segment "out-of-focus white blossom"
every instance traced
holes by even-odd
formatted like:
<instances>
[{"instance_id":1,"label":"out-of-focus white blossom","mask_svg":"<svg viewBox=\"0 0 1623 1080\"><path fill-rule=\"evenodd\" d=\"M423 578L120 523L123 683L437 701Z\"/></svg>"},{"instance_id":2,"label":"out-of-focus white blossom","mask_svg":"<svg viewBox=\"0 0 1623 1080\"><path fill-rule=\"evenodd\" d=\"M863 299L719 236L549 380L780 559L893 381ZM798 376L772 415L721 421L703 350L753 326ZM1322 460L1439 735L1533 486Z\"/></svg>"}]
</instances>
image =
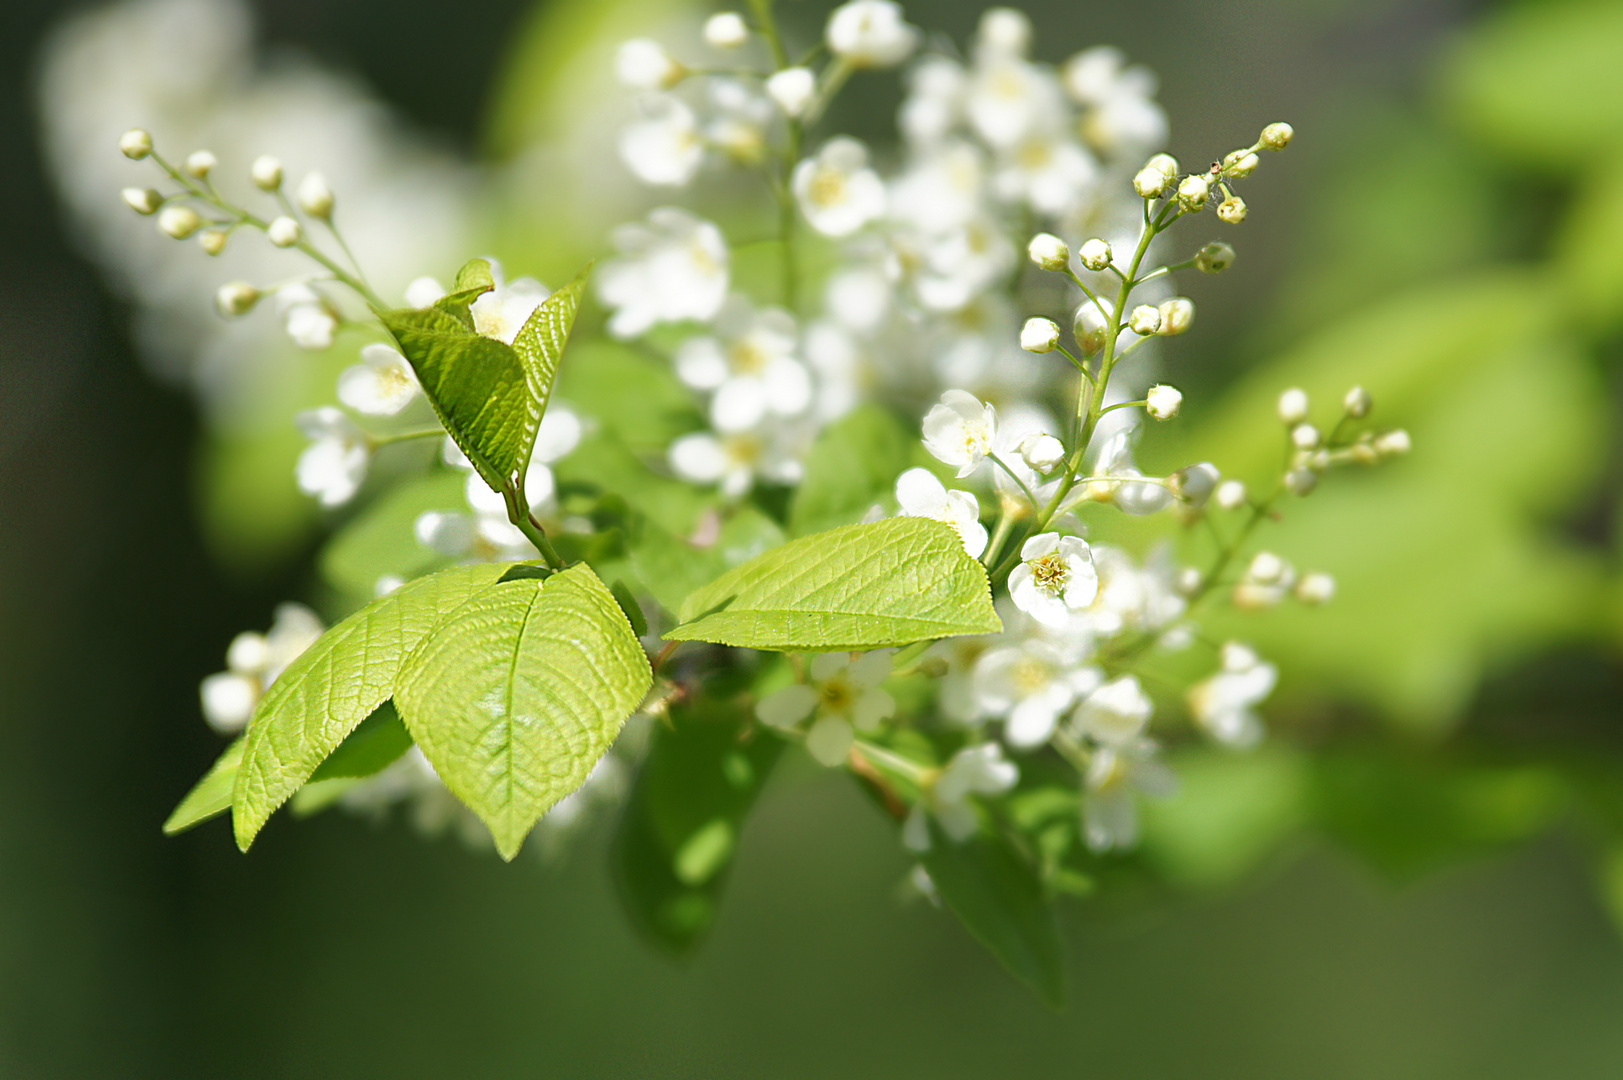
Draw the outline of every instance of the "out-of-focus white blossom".
<instances>
[{"instance_id":1,"label":"out-of-focus white blossom","mask_svg":"<svg viewBox=\"0 0 1623 1080\"><path fill-rule=\"evenodd\" d=\"M615 62L615 75L620 82L631 88L651 91L668 89L685 77L686 69L670 55L659 42L647 38L627 40L617 50Z\"/></svg>"},{"instance_id":2,"label":"out-of-focus white blossom","mask_svg":"<svg viewBox=\"0 0 1623 1080\"><path fill-rule=\"evenodd\" d=\"M1083 699L1073 714L1072 723L1077 733L1086 736L1102 746L1123 747L1135 742L1143 733L1153 713L1153 703L1134 676L1126 675L1099 686Z\"/></svg>"},{"instance_id":3,"label":"out-of-focus white blossom","mask_svg":"<svg viewBox=\"0 0 1623 1080\"><path fill-rule=\"evenodd\" d=\"M950 840L960 842L968 839L978 829L978 819L969 800L972 795L1002 795L1018 782L1018 767L1004 758L999 743L984 743L959 750L943 769L923 800L913 808L903 827L903 842L911 851L922 852L929 849L930 837L926 813L933 814Z\"/></svg>"},{"instance_id":4,"label":"out-of-focus white blossom","mask_svg":"<svg viewBox=\"0 0 1623 1080\"><path fill-rule=\"evenodd\" d=\"M469 305L469 312L473 319L476 332L511 345L535 310L550 296L550 291L535 278L523 277L510 283L505 280L500 265L492 261L490 265L495 287L479 296Z\"/></svg>"},{"instance_id":5,"label":"out-of-focus white blossom","mask_svg":"<svg viewBox=\"0 0 1623 1080\"><path fill-rule=\"evenodd\" d=\"M320 636L324 628L318 617L302 604L284 603L277 608L272 626L268 633L244 632L234 638L227 650L227 670L207 677L201 683L200 694L205 721L221 734L235 734L245 728L264 692L282 671Z\"/></svg>"},{"instance_id":6,"label":"out-of-focus white blossom","mask_svg":"<svg viewBox=\"0 0 1623 1080\"><path fill-rule=\"evenodd\" d=\"M813 720L806 732L807 750L821 763L832 768L843 763L858 732L871 732L895 711L895 702L881 686L891 673L892 654L886 651L870 652L853 661L848 653L821 653L810 662L810 682L780 689L759 700L755 713L762 722L781 729L794 728L809 717Z\"/></svg>"},{"instance_id":7,"label":"out-of-focus white blossom","mask_svg":"<svg viewBox=\"0 0 1623 1080\"><path fill-rule=\"evenodd\" d=\"M1027 749L1045 744L1053 734L1063 713L1081 698L1094 691L1104 681L1098 669L1081 663L1085 653L1074 644L1031 636L1014 643L989 650L979 658L974 668L972 689L979 715L1005 718L1004 739L1012 748Z\"/></svg>"},{"instance_id":8,"label":"out-of-focus white blossom","mask_svg":"<svg viewBox=\"0 0 1623 1080\"><path fill-rule=\"evenodd\" d=\"M304 284L294 284L279 289L276 294L277 309L289 338L301 348L312 351L321 351L331 346L338 326L338 321L329 302L314 290Z\"/></svg>"},{"instance_id":9,"label":"out-of-focus white blossom","mask_svg":"<svg viewBox=\"0 0 1623 1080\"><path fill-rule=\"evenodd\" d=\"M1221 671L1188 690L1188 705L1198 725L1215 741L1237 748L1247 748L1259 742L1264 732L1261 721L1254 710L1272 691L1277 681L1277 670L1274 665L1262 661L1252 649L1238 642L1229 642L1221 650Z\"/></svg>"},{"instance_id":10,"label":"out-of-focus white blossom","mask_svg":"<svg viewBox=\"0 0 1623 1080\"><path fill-rule=\"evenodd\" d=\"M797 329L792 315L779 308L757 309L744 298L733 295L715 318L716 334L691 337L679 347L675 359L677 374L686 385L712 394L710 414L712 424L721 432L739 432L755 428L767 416L787 417L804 413L811 403L812 387L808 370L797 357Z\"/></svg>"},{"instance_id":11,"label":"out-of-focus white blossom","mask_svg":"<svg viewBox=\"0 0 1623 1080\"><path fill-rule=\"evenodd\" d=\"M825 29L825 41L832 53L850 64L861 67L889 67L901 63L912 53L918 38L918 29L906 22L900 5L889 0L851 0L832 11Z\"/></svg>"},{"instance_id":12,"label":"out-of-focus white blossom","mask_svg":"<svg viewBox=\"0 0 1623 1080\"><path fill-rule=\"evenodd\" d=\"M802 474L800 455L803 450L803 438L800 431L779 421L770 421L752 430L724 433L699 432L682 436L672 443L667 456L672 469L680 477L696 484L717 484L723 493L731 497L743 496L758 480L783 484L797 483Z\"/></svg>"},{"instance_id":13,"label":"out-of-focus white blossom","mask_svg":"<svg viewBox=\"0 0 1623 1080\"><path fill-rule=\"evenodd\" d=\"M739 13L731 11L722 11L710 16L705 22L703 28L703 36L707 44L720 49L736 49L744 45L749 39L749 29L744 19Z\"/></svg>"},{"instance_id":14,"label":"out-of-focus white blossom","mask_svg":"<svg viewBox=\"0 0 1623 1080\"><path fill-rule=\"evenodd\" d=\"M296 465L296 480L300 490L316 498L325 508L345 504L356 494L365 478L370 457L369 439L340 409L328 406L300 413L296 418L297 425L311 442L301 454Z\"/></svg>"},{"instance_id":15,"label":"out-of-focus white blossom","mask_svg":"<svg viewBox=\"0 0 1623 1080\"><path fill-rule=\"evenodd\" d=\"M1137 843L1139 826L1135 790L1156 797L1170 797L1177 789L1176 778L1166 766L1154 758L1158 748L1151 739L1141 738L1121 747L1100 747L1095 751L1084 779L1083 818L1084 834L1088 847L1095 852L1130 848Z\"/></svg>"},{"instance_id":16,"label":"out-of-focus white blossom","mask_svg":"<svg viewBox=\"0 0 1623 1080\"><path fill-rule=\"evenodd\" d=\"M650 212L645 222L624 225L614 231L613 241L621 256L606 262L597 273L597 289L604 303L615 310L608 323L609 332L619 338L637 337L658 323L688 320L708 321L720 311L728 292L730 251L718 227L676 207L660 207Z\"/></svg>"},{"instance_id":17,"label":"out-of-focus white blossom","mask_svg":"<svg viewBox=\"0 0 1623 1080\"><path fill-rule=\"evenodd\" d=\"M837 136L824 144L817 154L802 161L796 166L791 181L793 193L808 223L817 231L832 238L848 236L879 218L885 212L886 200L884 184L868 164L867 150L861 142L848 136Z\"/></svg>"},{"instance_id":18,"label":"out-of-focus white blossom","mask_svg":"<svg viewBox=\"0 0 1623 1080\"><path fill-rule=\"evenodd\" d=\"M619 141L619 149L622 160L638 178L648 184L680 187L691 181L703 163L705 149L696 115L686 103L672 95L649 95L639 102L641 117L622 131Z\"/></svg>"},{"instance_id":19,"label":"out-of-focus white blossom","mask_svg":"<svg viewBox=\"0 0 1623 1080\"><path fill-rule=\"evenodd\" d=\"M923 467L906 470L897 480L895 493L902 516L925 517L946 523L958 533L970 557L979 558L988 544L988 533L980 523L978 501L972 493L959 490L949 491L933 473Z\"/></svg>"},{"instance_id":20,"label":"out-of-focus white blossom","mask_svg":"<svg viewBox=\"0 0 1623 1080\"><path fill-rule=\"evenodd\" d=\"M765 81L766 92L788 117L797 118L802 117L816 96L816 77L810 69L803 67L794 67L777 71Z\"/></svg>"},{"instance_id":21,"label":"out-of-focus white blossom","mask_svg":"<svg viewBox=\"0 0 1623 1080\"><path fill-rule=\"evenodd\" d=\"M1027 436L1020 442L1018 449L1021 457L1028 467L1039 473L1045 474L1059 467L1066 459L1065 447L1057 438L1051 435L1039 433Z\"/></svg>"},{"instance_id":22,"label":"out-of-focus white blossom","mask_svg":"<svg viewBox=\"0 0 1623 1080\"><path fill-rule=\"evenodd\" d=\"M362 348L360 355L362 362L347 369L340 375L337 386L338 399L345 405L364 415L379 416L396 416L418 396L419 385L413 369L402 354L387 345L371 344Z\"/></svg>"}]
</instances>

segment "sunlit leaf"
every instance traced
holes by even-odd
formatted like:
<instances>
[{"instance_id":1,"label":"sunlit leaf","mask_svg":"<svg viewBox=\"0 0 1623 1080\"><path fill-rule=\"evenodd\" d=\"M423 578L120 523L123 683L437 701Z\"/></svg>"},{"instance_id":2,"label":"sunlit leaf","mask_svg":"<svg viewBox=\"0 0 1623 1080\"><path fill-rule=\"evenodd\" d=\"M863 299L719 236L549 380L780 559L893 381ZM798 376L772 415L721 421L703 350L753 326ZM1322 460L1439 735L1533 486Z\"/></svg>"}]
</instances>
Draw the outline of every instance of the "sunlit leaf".
<instances>
[{"instance_id":1,"label":"sunlit leaf","mask_svg":"<svg viewBox=\"0 0 1623 1080\"><path fill-rule=\"evenodd\" d=\"M243 756L246 739L241 736L231 743L206 773L183 799L163 825L165 835L174 835L188 830L198 824L231 809L232 791Z\"/></svg>"}]
</instances>

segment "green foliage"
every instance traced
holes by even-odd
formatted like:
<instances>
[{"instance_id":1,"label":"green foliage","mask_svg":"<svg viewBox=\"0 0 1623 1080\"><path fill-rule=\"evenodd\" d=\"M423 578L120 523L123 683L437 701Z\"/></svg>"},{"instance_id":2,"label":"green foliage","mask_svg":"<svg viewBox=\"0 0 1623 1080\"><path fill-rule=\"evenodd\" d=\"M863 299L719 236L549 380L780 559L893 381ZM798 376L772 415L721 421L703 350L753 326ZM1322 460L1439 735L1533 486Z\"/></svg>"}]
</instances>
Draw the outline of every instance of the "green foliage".
<instances>
[{"instance_id":1,"label":"green foliage","mask_svg":"<svg viewBox=\"0 0 1623 1080\"><path fill-rule=\"evenodd\" d=\"M175 809L163 825L165 835L176 835L231 808L232 791L244 752L246 737L238 737L227 748Z\"/></svg>"},{"instance_id":2,"label":"green foliage","mask_svg":"<svg viewBox=\"0 0 1623 1080\"><path fill-rule=\"evenodd\" d=\"M671 707L667 723L658 724L616 834L612 859L620 896L634 924L654 941L676 953L687 953L700 942L713 924L743 824L785 744L752 724L750 709L740 701L703 697Z\"/></svg>"},{"instance_id":3,"label":"green foliage","mask_svg":"<svg viewBox=\"0 0 1623 1080\"><path fill-rule=\"evenodd\" d=\"M650 592L666 611L677 613L685 599L697 589L726 571L783 543L783 531L773 519L748 506L737 509L722 525L716 543L702 549L646 520L639 523L634 532L631 547L632 562Z\"/></svg>"},{"instance_id":4,"label":"green foliage","mask_svg":"<svg viewBox=\"0 0 1623 1080\"><path fill-rule=\"evenodd\" d=\"M850 525L790 542L742 564L689 596L679 611L684 624L665 635L670 640L697 640L770 650L825 651L878 648L943 637L998 632L1002 626L992 607L989 582L982 566L966 554L957 533L943 523L917 518L896 518L869 524Z\"/></svg>"},{"instance_id":5,"label":"green foliage","mask_svg":"<svg viewBox=\"0 0 1623 1080\"><path fill-rule=\"evenodd\" d=\"M652 683L646 656L614 598L588 566L580 564L544 579L529 577L505 580L479 592L439 623L412 654L401 676L395 700L408 729L445 784L489 826L501 856L511 860L542 813L581 785Z\"/></svg>"},{"instance_id":6,"label":"green foliage","mask_svg":"<svg viewBox=\"0 0 1623 1080\"><path fill-rule=\"evenodd\" d=\"M412 746L412 740L392 702L385 702L349 734L333 753L324 760L311 775L309 783L344 778L363 778L374 775L395 762Z\"/></svg>"},{"instance_id":7,"label":"green foliage","mask_svg":"<svg viewBox=\"0 0 1623 1080\"><path fill-rule=\"evenodd\" d=\"M574 344L570 363L559 371L555 393L588 414L635 454L662 454L675 438L703 425L703 418L694 405L692 392L677 380L670 363L613 340L599 336L583 338ZM635 387L635 393L626 393L628 387Z\"/></svg>"},{"instance_id":8,"label":"green foliage","mask_svg":"<svg viewBox=\"0 0 1623 1080\"><path fill-rule=\"evenodd\" d=\"M283 671L261 699L248 729L242 765L234 787L232 802L237 843L245 851L273 812L291 796L358 725L393 696L407 657L447 614L499 578L505 567L485 565L453 568L409 583L332 627Z\"/></svg>"},{"instance_id":9,"label":"green foliage","mask_svg":"<svg viewBox=\"0 0 1623 1080\"><path fill-rule=\"evenodd\" d=\"M1555 235L1553 249L1554 267L1568 308L1573 318L1596 335L1614 333L1623 328L1623 141L1618 142L1611 156L1599 159L1582 182Z\"/></svg>"},{"instance_id":10,"label":"green foliage","mask_svg":"<svg viewBox=\"0 0 1623 1080\"><path fill-rule=\"evenodd\" d=\"M689 535L710 505L703 493L693 487L652 471L612 431L600 430L586 436L569 456L554 465L554 472L562 490L582 489L619 498L632 509L667 532L677 535Z\"/></svg>"},{"instance_id":11,"label":"green foliage","mask_svg":"<svg viewBox=\"0 0 1623 1080\"><path fill-rule=\"evenodd\" d=\"M591 267L587 265L567 285L552 293L527 320L514 340L513 347L523 363L528 390L528 403L538 425L550 400L563 352L567 344ZM528 465L528 450L523 464Z\"/></svg>"},{"instance_id":12,"label":"green foliage","mask_svg":"<svg viewBox=\"0 0 1623 1080\"><path fill-rule=\"evenodd\" d=\"M996 956L1009 972L1034 989L1051 1008L1059 1009L1065 1001L1064 946L1055 909L1032 868L1002 841L979 834L962 843L954 843L931 822L931 847L920 858L945 906L955 914L974 937Z\"/></svg>"},{"instance_id":13,"label":"green foliage","mask_svg":"<svg viewBox=\"0 0 1623 1080\"><path fill-rule=\"evenodd\" d=\"M824 430L808 455L805 474L791 505L790 532L797 536L856 521L875 503L889 498L897 476L911 465L918 439L886 409L871 404L862 406Z\"/></svg>"},{"instance_id":14,"label":"green foliage","mask_svg":"<svg viewBox=\"0 0 1623 1080\"><path fill-rule=\"evenodd\" d=\"M418 541L413 528L416 520L424 511L466 511L466 475L456 470L438 470L427 475L406 479L363 509L338 532L321 552L320 567L324 578L335 587L352 596L372 597L378 578L389 573L410 581L443 563L443 557Z\"/></svg>"}]
</instances>

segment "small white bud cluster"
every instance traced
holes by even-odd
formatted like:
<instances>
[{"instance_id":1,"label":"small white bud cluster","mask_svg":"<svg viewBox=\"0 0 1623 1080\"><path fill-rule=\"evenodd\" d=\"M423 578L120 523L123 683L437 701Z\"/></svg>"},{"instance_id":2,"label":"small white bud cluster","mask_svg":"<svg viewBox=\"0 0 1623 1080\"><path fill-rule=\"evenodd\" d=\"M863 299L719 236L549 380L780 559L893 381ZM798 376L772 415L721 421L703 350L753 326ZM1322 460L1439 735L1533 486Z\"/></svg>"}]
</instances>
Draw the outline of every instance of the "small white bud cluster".
<instances>
[{"instance_id":1,"label":"small white bud cluster","mask_svg":"<svg viewBox=\"0 0 1623 1080\"><path fill-rule=\"evenodd\" d=\"M297 190L296 201L299 208L306 214L319 220L329 220L333 212L335 198L324 176L318 172L311 172L304 177Z\"/></svg>"},{"instance_id":2,"label":"small white bud cluster","mask_svg":"<svg viewBox=\"0 0 1623 1080\"><path fill-rule=\"evenodd\" d=\"M1289 562L1272 552L1262 551L1255 555L1241 579L1234 588L1233 601L1238 609L1251 611L1264 610L1275 606L1296 587L1298 579L1296 571Z\"/></svg>"},{"instance_id":3,"label":"small white bud cluster","mask_svg":"<svg viewBox=\"0 0 1623 1080\"><path fill-rule=\"evenodd\" d=\"M1135 190L1143 199L1156 199L1165 194L1173 184L1179 172L1179 167L1176 159L1165 153L1154 155L1136 175L1133 182Z\"/></svg>"}]
</instances>

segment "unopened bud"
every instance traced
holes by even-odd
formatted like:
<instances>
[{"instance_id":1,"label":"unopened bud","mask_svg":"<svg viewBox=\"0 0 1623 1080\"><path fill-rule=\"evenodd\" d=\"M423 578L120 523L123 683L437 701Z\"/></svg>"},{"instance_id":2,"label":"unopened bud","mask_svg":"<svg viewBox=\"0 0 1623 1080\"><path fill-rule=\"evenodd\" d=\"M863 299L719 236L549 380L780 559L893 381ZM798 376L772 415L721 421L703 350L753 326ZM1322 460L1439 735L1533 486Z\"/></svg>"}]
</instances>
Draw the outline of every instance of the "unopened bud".
<instances>
[{"instance_id":1,"label":"unopened bud","mask_svg":"<svg viewBox=\"0 0 1623 1080\"><path fill-rule=\"evenodd\" d=\"M246 282L236 281L221 286L216 295L216 305L221 314L230 317L245 314L255 306L261 297L261 292Z\"/></svg>"},{"instance_id":2,"label":"unopened bud","mask_svg":"<svg viewBox=\"0 0 1623 1080\"><path fill-rule=\"evenodd\" d=\"M1193 174L1180 181L1178 188L1179 203L1188 211L1197 212L1203 208L1209 196L1210 186L1206 178L1197 174Z\"/></svg>"},{"instance_id":3,"label":"unopened bud","mask_svg":"<svg viewBox=\"0 0 1623 1080\"><path fill-rule=\"evenodd\" d=\"M733 49L741 47L748 41L749 33L748 27L742 16L736 12L727 11L714 14L703 25L703 36L706 42L713 47L721 49Z\"/></svg>"},{"instance_id":4,"label":"unopened bud","mask_svg":"<svg viewBox=\"0 0 1623 1080\"><path fill-rule=\"evenodd\" d=\"M1175 387L1159 384L1150 388L1146 395L1146 410L1155 420L1167 420L1176 416L1180 408L1183 396Z\"/></svg>"},{"instance_id":5,"label":"unopened bud","mask_svg":"<svg viewBox=\"0 0 1623 1080\"><path fill-rule=\"evenodd\" d=\"M1296 598L1303 603L1312 606L1320 606L1329 602L1334 598L1336 587L1335 579L1331 575L1321 572L1312 572L1303 576L1297 585L1295 591Z\"/></svg>"},{"instance_id":6,"label":"unopened bud","mask_svg":"<svg viewBox=\"0 0 1623 1080\"><path fill-rule=\"evenodd\" d=\"M615 64L616 76L621 83L634 89L654 91L668 89L684 78L687 72L685 67L672 58L658 42L647 38L628 40L619 47Z\"/></svg>"},{"instance_id":7,"label":"unopened bud","mask_svg":"<svg viewBox=\"0 0 1623 1080\"><path fill-rule=\"evenodd\" d=\"M1032 262L1043 269L1053 271L1062 271L1068 266L1070 252L1067 244L1060 237L1047 233L1040 233L1033 237L1028 246L1028 255Z\"/></svg>"},{"instance_id":8,"label":"unopened bud","mask_svg":"<svg viewBox=\"0 0 1623 1080\"><path fill-rule=\"evenodd\" d=\"M1374 446L1373 438L1366 432L1353 446L1350 450L1350 454L1354 463L1365 466L1373 465L1380 460L1380 455Z\"/></svg>"},{"instance_id":9,"label":"unopened bud","mask_svg":"<svg viewBox=\"0 0 1623 1080\"><path fill-rule=\"evenodd\" d=\"M1245 575L1251 580L1261 584L1275 584L1284 578L1288 568L1284 560L1273 552L1263 551L1255 555Z\"/></svg>"},{"instance_id":10,"label":"unopened bud","mask_svg":"<svg viewBox=\"0 0 1623 1080\"><path fill-rule=\"evenodd\" d=\"M1348 391L1344 398L1344 410L1349 417L1356 419L1362 419L1370 413L1373 405L1372 398L1368 391L1360 386L1355 386Z\"/></svg>"},{"instance_id":11,"label":"unopened bud","mask_svg":"<svg viewBox=\"0 0 1623 1080\"><path fill-rule=\"evenodd\" d=\"M1054 351L1060 340L1060 328L1054 321L1046 318L1036 317L1027 320L1022 328L1020 336L1020 346L1027 351L1040 354Z\"/></svg>"},{"instance_id":12,"label":"unopened bud","mask_svg":"<svg viewBox=\"0 0 1623 1080\"><path fill-rule=\"evenodd\" d=\"M1179 569L1174 581L1174 586L1179 593L1187 597L1193 595L1199 591L1204 582L1204 574L1194 567L1187 566Z\"/></svg>"},{"instance_id":13,"label":"unopened bud","mask_svg":"<svg viewBox=\"0 0 1623 1080\"><path fill-rule=\"evenodd\" d=\"M284 177L283 165L277 157L264 155L256 159L251 166L251 178L255 186L266 192L273 192L280 188Z\"/></svg>"},{"instance_id":14,"label":"unopened bud","mask_svg":"<svg viewBox=\"0 0 1623 1080\"><path fill-rule=\"evenodd\" d=\"M1059 467L1065 461L1065 448L1058 438L1047 434L1035 434L1026 436L1019 445L1019 453L1028 466L1039 473L1045 474Z\"/></svg>"},{"instance_id":15,"label":"unopened bud","mask_svg":"<svg viewBox=\"0 0 1623 1080\"><path fill-rule=\"evenodd\" d=\"M201 217L191 207L183 205L171 205L162 209L158 216L158 226L161 231L178 240L186 239L195 233L203 224Z\"/></svg>"},{"instance_id":16,"label":"unopened bud","mask_svg":"<svg viewBox=\"0 0 1623 1080\"><path fill-rule=\"evenodd\" d=\"M1278 415L1285 424L1292 427L1302 423L1307 419L1310 409L1309 398L1305 391L1299 388L1291 388L1282 393L1278 402Z\"/></svg>"},{"instance_id":17,"label":"unopened bud","mask_svg":"<svg viewBox=\"0 0 1623 1080\"><path fill-rule=\"evenodd\" d=\"M1247 490L1245 485L1242 481L1230 479L1219 484L1214 494L1214 500L1221 509L1233 511L1245 505L1247 501Z\"/></svg>"},{"instance_id":18,"label":"unopened bud","mask_svg":"<svg viewBox=\"0 0 1623 1080\"><path fill-rule=\"evenodd\" d=\"M765 81L766 92L787 116L797 118L803 115L816 97L816 76L808 67L793 67L776 72Z\"/></svg>"},{"instance_id":19,"label":"unopened bud","mask_svg":"<svg viewBox=\"0 0 1623 1080\"><path fill-rule=\"evenodd\" d=\"M1287 123L1277 122L1267 125L1262 131L1259 142L1262 147L1272 151L1279 151L1284 149L1292 140L1294 133L1293 128Z\"/></svg>"},{"instance_id":20,"label":"unopened bud","mask_svg":"<svg viewBox=\"0 0 1623 1080\"><path fill-rule=\"evenodd\" d=\"M1227 224L1236 225L1244 221L1247 215L1247 207L1243 200L1236 196L1230 196L1221 203L1217 210L1218 217Z\"/></svg>"},{"instance_id":21,"label":"unopened bud","mask_svg":"<svg viewBox=\"0 0 1623 1080\"><path fill-rule=\"evenodd\" d=\"M1157 307L1149 305L1139 305L1133 309L1129 317L1129 328L1135 333L1141 336L1153 335L1158 332L1161 326L1161 313Z\"/></svg>"},{"instance_id":22,"label":"unopened bud","mask_svg":"<svg viewBox=\"0 0 1623 1080\"><path fill-rule=\"evenodd\" d=\"M157 212L163 205L163 196L155 189L132 188L124 188L121 193L123 199L129 207L139 214L149 216Z\"/></svg>"},{"instance_id":23,"label":"unopened bud","mask_svg":"<svg viewBox=\"0 0 1623 1080\"><path fill-rule=\"evenodd\" d=\"M1185 333L1191 326L1195 311L1193 302L1186 297L1172 297L1157 306L1161 316L1160 334L1169 336Z\"/></svg>"},{"instance_id":24,"label":"unopened bud","mask_svg":"<svg viewBox=\"0 0 1623 1080\"><path fill-rule=\"evenodd\" d=\"M291 217L284 215L272 220L266 230L266 234L270 242L276 247L285 248L296 245L302 239L302 229L298 222Z\"/></svg>"},{"instance_id":25,"label":"unopened bud","mask_svg":"<svg viewBox=\"0 0 1623 1080\"><path fill-rule=\"evenodd\" d=\"M211 256L219 256L225 249L229 234L227 230L222 228L209 228L202 231L200 235L200 243L205 253Z\"/></svg>"},{"instance_id":26,"label":"unopened bud","mask_svg":"<svg viewBox=\"0 0 1623 1080\"><path fill-rule=\"evenodd\" d=\"M120 137L119 148L126 157L132 160L143 160L151 154L154 145L150 135L147 131L138 128L127 131Z\"/></svg>"},{"instance_id":27,"label":"unopened bud","mask_svg":"<svg viewBox=\"0 0 1623 1080\"><path fill-rule=\"evenodd\" d=\"M1307 468L1297 468L1289 471L1284 478L1285 489L1292 495L1304 497L1317 488L1319 481L1319 474L1311 469Z\"/></svg>"},{"instance_id":28,"label":"unopened bud","mask_svg":"<svg viewBox=\"0 0 1623 1080\"><path fill-rule=\"evenodd\" d=\"M1397 456L1409 453L1411 449L1411 442L1409 434L1403 429L1395 429L1378 435L1374 441L1374 447L1377 453L1383 457Z\"/></svg>"},{"instance_id":29,"label":"unopened bud","mask_svg":"<svg viewBox=\"0 0 1623 1080\"><path fill-rule=\"evenodd\" d=\"M1221 473L1215 465L1209 462L1203 462L1188 467L1174 474L1172 478L1178 495L1193 508L1202 508L1210 498L1221 481Z\"/></svg>"},{"instance_id":30,"label":"unopened bud","mask_svg":"<svg viewBox=\"0 0 1623 1080\"><path fill-rule=\"evenodd\" d=\"M1291 430L1291 438L1294 445L1300 450L1306 451L1318 448L1322 439L1320 431L1313 425L1309 423L1300 423Z\"/></svg>"},{"instance_id":31,"label":"unopened bud","mask_svg":"<svg viewBox=\"0 0 1623 1080\"><path fill-rule=\"evenodd\" d=\"M1247 150L1236 150L1225 157L1223 163L1222 170L1227 176L1244 179L1252 173L1259 163L1259 159L1254 152Z\"/></svg>"},{"instance_id":32,"label":"unopened bud","mask_svg":"<svg viewBox=\"0 0 1623 1080\"><path fill-rule=\"evenodd\" d=\"M334 207L334 196L324 176L318 172L311 172L304 177L297 190L296 200L300 209L310 216L319 220L326 220L330 218Z\"/></svg>"},{"instance_id":33,"label":"unopened bud","mask_svg":"<svg viewBox=\"0 0 1623 1080\"><path fill-rule=\"evenodd\" d=\"M1159 169L1152 166L1146 166L1135 175L1133 182L1134 189L1142 198L1151 199L1160 197L1166 190L1169 185L1169 180L1166 174Z\"/></svg>"},{"instance_id":34,"label":"unopened bud","mask_svg":"<svg viewBox=\"0 0 1623 1080\"><path fill-rule=\"evenodd\" d=\"M186 173L197 179L204 179L218 164L218 160L214 154L207 150L200 150L192 152L186 159L183 166Z\"/></svg>"},{"instance_id":35,"label":"unopened bud","mask_svg":"<svg viewBox=\"0 0 1623 1080\"><path fill-rule=\"evenodd\" d=\"M1196 268L1205 273L1212 274L1221 273L1233 264L1235 257L1235 251L1230 245L1220 242L1211 242L1202 247L1195 257Z\"/></svg>"},{"instance_id":36,"label":"unopened bud","mask_svg":"<svg viewBox=\"0 0 1623 1080\"><path fill-rule=\"evenodd\" d=\"M1079 346L1086 355L1096 354L1104 347L1109 333L1108 321L1098 304L1091 300L1086 300L1078 307L1073 322L1073 331Z\"/></svg>"},{"instance_id":37,"label":"unopened bud","mask_svg":"<svg viewBox=\"0 0 1623 1080\"><path fill-rule=\"evenodd\" d=\"M1092 238L1083 243L1078 252L1079 259L1086 268L1093 271L1101 271L1110 266L1113 260L1113 252L1108 242L1098 238Z\"/></svg>"}]
</instances>

